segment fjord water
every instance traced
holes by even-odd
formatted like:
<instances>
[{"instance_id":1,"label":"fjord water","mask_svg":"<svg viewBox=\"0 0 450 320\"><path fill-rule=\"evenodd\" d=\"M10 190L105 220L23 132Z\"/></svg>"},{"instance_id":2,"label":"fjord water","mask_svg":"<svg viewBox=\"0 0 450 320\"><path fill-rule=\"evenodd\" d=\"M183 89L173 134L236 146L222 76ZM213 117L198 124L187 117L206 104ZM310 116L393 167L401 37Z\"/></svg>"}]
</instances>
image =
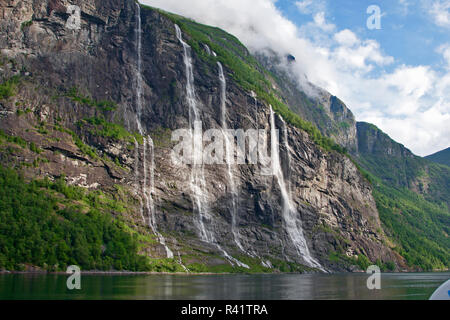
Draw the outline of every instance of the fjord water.
<instances>
[{"instance_id":1,"label":"fjord water","mask_svg":"<svg viewBox=\"0 0 450 320\"><path fill-rule=\"evenodd\" d=\"M83 275L81 279L81 290L69 291L66 287L67 275L19 274L0 274L0 300L7 300L38 299L43 300L80 299L95 300L110 299L157 300L178 299L207 300L302 300L319 299L323 300L336 299L377 299L400 300L427 300L440 285L450 278L450 273L413 273L411 274L382 274L381 282L382 290L367 290L366 283L368 275L364 274L312 274L296 275L292 274L270 275L210 275L206 276L156 275Z\"/></svg>"}]
</instances>

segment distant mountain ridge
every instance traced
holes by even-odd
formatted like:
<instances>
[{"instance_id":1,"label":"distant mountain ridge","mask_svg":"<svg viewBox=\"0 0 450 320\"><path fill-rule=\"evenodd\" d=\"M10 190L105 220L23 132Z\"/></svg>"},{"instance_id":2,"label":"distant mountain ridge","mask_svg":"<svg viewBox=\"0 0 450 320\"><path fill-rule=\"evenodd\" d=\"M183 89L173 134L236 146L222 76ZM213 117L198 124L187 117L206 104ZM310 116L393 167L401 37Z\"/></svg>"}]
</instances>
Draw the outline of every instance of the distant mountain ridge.
<instances>
[{"instance_id":1,"label":"distant mountain ridge","mask_svg":"<svg viewBox=\"0 0 450 320\"><path fill-rule=\"evenodd\" d=\"M450 147L448 148L433 154L425 157L427 159L433 162L434 162L449 166L450 168Z\"/></svg>"}]
</instances>

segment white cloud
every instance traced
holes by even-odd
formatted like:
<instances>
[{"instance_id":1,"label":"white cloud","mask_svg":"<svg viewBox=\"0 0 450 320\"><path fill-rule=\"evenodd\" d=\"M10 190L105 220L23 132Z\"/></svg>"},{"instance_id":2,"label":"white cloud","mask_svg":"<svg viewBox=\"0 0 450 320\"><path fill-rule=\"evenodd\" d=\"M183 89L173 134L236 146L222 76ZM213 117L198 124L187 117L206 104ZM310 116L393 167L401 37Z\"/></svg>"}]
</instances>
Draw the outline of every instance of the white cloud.
<instances>
[{"instance_id":1,"label":"white cloud","mask_svg":"<svg viewBox=\"0 0 450 320\"><path fill-rule=\"evenodd\" d=\"M334 30L335 29L335 25L328 23L327 22L325 18L325 13L323 12L319 12L314 15L314 21L315 25L321 29L326 32L330 32Z\"/></svg>"},{"instance_id":2,"label":"white cloud","mask_svg":"<svg viewBox=\"0 0 450 320\"><path fill-rule=\"evenodd\" d=\"M438 26L445 27L450 27L450 0L435 0L432 4L429 10L429 12L431 15L434 21Z\"/></svg>"},{"instance_id":3,"label":"white cloud","mask_svg":"<svg viewBox=\"0 0 450 320\"><path fill-rule=\"evenodd\" d=\"M313 14L319 12L324 11L326 7L326 4L324 0L305 0L301 1L296 1L295 4L297 7L300 13L305 14Z\"/></svg>"},{"instance_id":4,"label":"white cloud","mask_svg":"<svg viewBox=\"0 0 450 320\"><path fill-rule=\"evenodd\" d=\"M450 69L450 42L439 47L437 50L438 53L442 54L443 57L446 64L445 67L448 69Z\"/></svg>"},{"instance_id":5,"label":"white cloud","mask_svg":"<svg viewBox=\"0 0 450 320\"><path fill-rule=\"evenodd\" d=\"M369 40L361 41L351 30L346 29L334 34L334 39L338 45L334 52L335 57L342 66L347 66L353 69L360 69L363 71L369 72L373 69L373 65L370 65L370 61L380 66L392 64L394 61L393 57L385 56L381 51L379 43L373 40Z\"/></svg>"},{"instance_id":6,"label":"white cloud","mask_svg":"<svg viewBox=\"0 0 450 320\"><path fill-rule=\"evenodd\" d=\"M345 46L350 47L359 43L360 43L360 41L356 35L355 33L348 29L346 29L336 33L334 36L335 40L341 45Z\"/></svg>"},{"instance_id":7,"label":"white cloud","mask_svg":"<svg viewBox=\"0 0 450 320\"><path fill-rule=\"evenodd\" d=\"M311 8L313 4L313 0L305 0L301 1L298 1L297 0L296 5L300 12L306 14L311 13Z\"/></svg>"},{"instance_id":8,"label":"white cloud","mask_svg":"<svg viewBox=\"0 0 450 320\"><path fill-rule=\"evenodd\" d=\"M394 65L395 60L383 52L379 43L369 39L360 39L352 30L340 30L326 20L324 1L297 1L297 7L312 15L313 21L298 27L284 17L275 6L276 0L192 0L188 1L170 0L145 0L144 3L186 16L206 24L217 26L235 35L254 52L270 48L282 55L289 53L295 56L297 63L291 67L300 80L306 75L310 81L339 97L351 108L359 121L366 121L374 123L396 140L402 143L419 155L426 155L448 147L450 143L450 71L445 73L434 70L429 66ZM450 46L443 46L438 50L450 65ZM442 4L450 3L450 0L434 2ZM392 71L385 71L384 66L391 66Z\"/></svg>"}]
</instances>

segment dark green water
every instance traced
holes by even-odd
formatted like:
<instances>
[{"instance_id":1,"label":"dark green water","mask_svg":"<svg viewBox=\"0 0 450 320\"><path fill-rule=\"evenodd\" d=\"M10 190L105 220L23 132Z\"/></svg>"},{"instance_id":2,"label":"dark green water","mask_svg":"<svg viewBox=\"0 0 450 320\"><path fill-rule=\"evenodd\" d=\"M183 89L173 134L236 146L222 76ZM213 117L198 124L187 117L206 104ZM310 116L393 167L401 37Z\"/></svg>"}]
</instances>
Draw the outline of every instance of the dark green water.
<instances>
[{"instance_id":1,"label":"dark green water","mask_svg":"<svg viewBox=\"0 0 450 320\"><path fill-rule=\"evenodd\" d=\"M324 299L428 299L435 290L443 283L450 278L450 273L416 273L414 274L382 274L381 283L381 290L368 290L366 284L368 275L364 274L316 275L225 275L203 276L155 275L82 275L81 280L81 290L69 291L66 286L67 275L4 274L0 276L0 299L87 299L91 300L108 299L161 300L168 299L203 299L237 300Z\"/></svg>"}]
</instances>

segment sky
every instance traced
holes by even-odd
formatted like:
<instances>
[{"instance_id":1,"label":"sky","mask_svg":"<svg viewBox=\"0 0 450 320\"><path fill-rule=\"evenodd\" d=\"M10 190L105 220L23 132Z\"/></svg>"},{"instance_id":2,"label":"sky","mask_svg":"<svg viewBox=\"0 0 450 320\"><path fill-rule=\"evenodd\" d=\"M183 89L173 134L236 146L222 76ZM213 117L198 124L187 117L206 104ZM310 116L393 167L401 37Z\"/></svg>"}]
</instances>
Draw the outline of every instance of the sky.
<instances>
[{"instance_id":1,"label":"sky","mask_svg":"<svg viewBox=\"0 0 450 320\"><path fill-rule=\"evenodd\" d=\"M300 80L305 76L312 82L340 98L355 114L357 121L365 121L375 124L395 140L403 144L417 155L424 156L437 152L450 146L450 0L225 0L140 0L145 4L183 15L202 23L217 26L236 36L253 52L270 48L283 55L290 54L295 55L297 63L294 71ZM380 11L372 10L374 4Z\"/></svg>"}]
</instances>

